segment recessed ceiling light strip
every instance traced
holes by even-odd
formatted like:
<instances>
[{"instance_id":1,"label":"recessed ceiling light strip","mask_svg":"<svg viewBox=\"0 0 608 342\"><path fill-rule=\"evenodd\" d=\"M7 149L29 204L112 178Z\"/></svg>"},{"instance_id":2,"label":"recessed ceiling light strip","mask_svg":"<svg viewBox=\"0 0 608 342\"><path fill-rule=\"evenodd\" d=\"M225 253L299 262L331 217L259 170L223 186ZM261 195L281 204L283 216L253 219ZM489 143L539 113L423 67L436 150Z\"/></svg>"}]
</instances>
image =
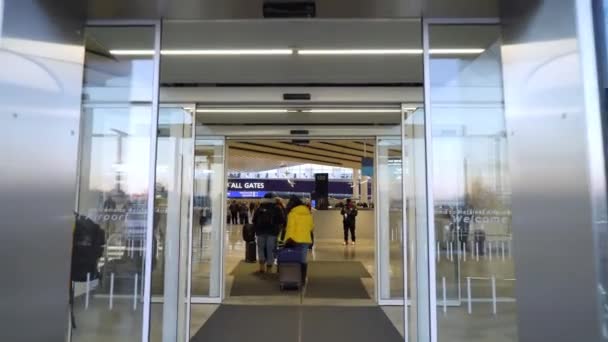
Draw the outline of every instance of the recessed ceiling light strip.
<instances>
[{"instance_id":1,"label":"recessed ceiling light strip","mask_svg":"<svg viewBox=\"0 0 608 342\"><path fill-rule=\"evenodd\" d=\"M395 108L309 108L305 109L289 108L241 108L243 109L235 108L200 108L195 111L198 113L397 113L401 112L401 109ZM406 110L414 110L417 108L406 108Z\"/></svg>"},{"instance_id":2,"label":"recessed ceiling light strip","mask_svg":"<svg viewBox=\"0 0 608 342\"><path fill-rule=\"evenodd\" d=\"M392 108L315 108L311 109L306 109L302 112L319 113L400 113L402 109Z\"/></svg>"},{"instance_id":3,"label":"recessed ceiling light strip","mask_svg":"<svg viewBox=\"0 0 608 342\"><path fill-rule=\"evenodd\" d=\"M120 55L131 56L133 56L154 55L154 50L109 50L110 54L120 56Z\"/></svg>"},{"instance_id":4,"label":"recessed ceiling light strip","mask_svg":"<svg viewBox=\"0 0 608 342\"><path fill-rule=\"evenodd\" d=\"M336 55L422 55L423 49L314 49L304 49L300 50L290 49L217 49L195 50L176 50L166 49L161 51L161 55L174 56L258 56L281 55L286 56L295 54L304 56L309 55L329 56ZM445 49L431 49L429 53L437 55L448 55L479 54L483 53L486 49L478 48L447 48ZM113 55L134 56L145 56L154 54L154 50L121 50L117 49L108 51Z\"/></svg>"},{"instance_id":5,"label":"recessed ceiling light strip","mask_svg":"<svg viewBox=\"0 0 608 342\"><path fill-rule=\"evenodd\" d=\"M245 108L241 109L237 108L203 108L195 110L198 113L287 113L289 109L267 108Z\"/></svg>"},{"instance_id":6,"label":"recessed ceiling light strip","mask_svg":"<svg viewBox=\"0 0 608 342\"><path fill-rule=\"evenodd\" d=\"M315 49L317 50L309 49L296 50L298 55L405 55L410 54L415 55L419 55L423 53L423 49Z\"/></svg>"},{"instance_id":7,"label":"recessed ceiling light strip","mask_svg":"<svg viewBox=\"0 0 608 342\"><path fill-rule=\"evenodd\" d=\"M160 51L162 55L189 55L212 56L227 56L231 55L235 56L250 55L290 55L294 53L294 49L216 49L194 50L170 50L169 49Z\"/></svg>"}]
</instances>

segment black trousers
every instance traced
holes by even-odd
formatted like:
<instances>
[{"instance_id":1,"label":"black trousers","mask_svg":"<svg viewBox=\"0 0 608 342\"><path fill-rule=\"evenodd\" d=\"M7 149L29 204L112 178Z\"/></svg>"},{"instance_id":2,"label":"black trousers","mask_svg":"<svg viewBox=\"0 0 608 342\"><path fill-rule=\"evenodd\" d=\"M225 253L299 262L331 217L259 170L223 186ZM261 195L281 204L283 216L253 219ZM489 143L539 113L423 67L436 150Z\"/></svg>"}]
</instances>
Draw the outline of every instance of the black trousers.
<instances>
[{"instance_id":1,"label":"black trousers","mask_svg":"<svg viewBox=\"0 0 608 342\"><path fill-rule=\"evenodd\" d=\"M238 224L238 212L231 212L231 223L235 225Z\"/></svg>"},{"instance_id":2,"label":"black trousers","mask_svg":"<svg viewBox=\"0 0 608 342\"><path fill-rule=\"evenodd\" d=\"M354 243L356 240L355 230L355 226L354 224L350 225L345 224L343 225L344 233L344 241L347 242L348 242L348 234L350 230L351 239Z\"/></svg>"},{"instance_id":3,"label":"black trousers","mask_svg":"<svg viewBox=\"0 0 608 342\"><path fill-rule=\"evenodd\" d=\"M248 214L239 214L240 221L242 221L239 223L243 224L247 224L249 223L248 220Z\"/></svg>"}]
</instances>

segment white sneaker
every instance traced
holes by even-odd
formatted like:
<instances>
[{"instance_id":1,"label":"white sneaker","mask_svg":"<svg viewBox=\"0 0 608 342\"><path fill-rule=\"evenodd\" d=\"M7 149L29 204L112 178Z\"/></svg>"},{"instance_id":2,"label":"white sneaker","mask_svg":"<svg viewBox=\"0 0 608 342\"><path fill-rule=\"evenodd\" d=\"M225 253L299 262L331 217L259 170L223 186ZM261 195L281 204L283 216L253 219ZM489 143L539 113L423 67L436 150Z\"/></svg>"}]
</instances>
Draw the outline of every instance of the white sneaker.
<instances>
[{"instance_id":1,"label":"white sneaker","mask_svg":"<svg viewBox=\"0 0 608 342\"><path fill-rule=\"evenodd\" d=\"M343 242L343 245L346 246L347 244L347 242Z\"/></svg>"},{"instance_id":2,"label":"white sneaker","mask_svg":"<svg viewBox=\"0 0 608 342\"><path fill-rule=\"evenodd\" d=\"M356 244L353 240L353 242L351 242L351 245L355 245Z\"/></svg>"}]
</instances>

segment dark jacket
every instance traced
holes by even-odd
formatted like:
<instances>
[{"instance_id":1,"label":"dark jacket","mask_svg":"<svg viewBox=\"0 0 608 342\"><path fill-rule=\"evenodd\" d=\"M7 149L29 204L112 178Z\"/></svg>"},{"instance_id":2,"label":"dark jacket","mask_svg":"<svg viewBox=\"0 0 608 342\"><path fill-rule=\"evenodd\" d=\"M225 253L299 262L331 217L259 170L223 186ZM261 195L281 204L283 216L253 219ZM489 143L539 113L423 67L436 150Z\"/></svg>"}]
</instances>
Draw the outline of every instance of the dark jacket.
<instances>
[{"instance_id":1,"label":"dark jacket","mask_svg":"<svg viewBox=\"0 0 608 342\"><path fill-rule=\"evenodd\" d=\"M274 199L263 199L261 205L256 210L252 220L256 235L271 235L278 236L279 233L282 227L285 223L285 218L282 210L275 203ZM270 222L264 218L265 217L270 217Z\"/></svg>"},{"instance_id":2,"label":"dark jacket","mask_svg":"<svg viewBox=\"0 0 608 342\"><path fill-rule=\"evenodd\" d=\"M356 222L356 217L358 213L358 212L357 208L353 205L354 206L348 206L344 207L341 211L341 215L343 216L343 221L344 225L349 226L354 226Z\"/></svg>"}]
</instances>

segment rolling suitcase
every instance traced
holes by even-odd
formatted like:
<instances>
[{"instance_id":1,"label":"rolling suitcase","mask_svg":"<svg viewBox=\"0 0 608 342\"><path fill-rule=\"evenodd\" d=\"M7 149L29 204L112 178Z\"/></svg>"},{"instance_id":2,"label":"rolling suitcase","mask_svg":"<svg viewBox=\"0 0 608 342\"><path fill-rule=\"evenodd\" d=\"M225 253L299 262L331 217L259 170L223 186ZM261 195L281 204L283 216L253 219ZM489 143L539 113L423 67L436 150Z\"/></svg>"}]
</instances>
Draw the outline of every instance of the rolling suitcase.
<instances>
[{"instance_id":1,"label":"rolling suitcase","mask_svg":"<svg viewBox=\"0 0 608 342\"><path fill-rule=\"evenodd\" d=\"M254 263L257 261L256 254L256 248L257 246L255 240L253 241L246 242L245 261L245 262L250 263Z\"/></svg>"},{"instance_id":2,"label":"rolling suitcase","mask_svg":"<svg viewBox=\"0 0 608 342\"><path fill-rule=\"evenodd\" d=\"M301 252L293 248L287 247L279 250L277 258L279 278L279 286L281 290L290 289L300 289L302 285L302 275Z\"/></svg>"}]
</instances>

